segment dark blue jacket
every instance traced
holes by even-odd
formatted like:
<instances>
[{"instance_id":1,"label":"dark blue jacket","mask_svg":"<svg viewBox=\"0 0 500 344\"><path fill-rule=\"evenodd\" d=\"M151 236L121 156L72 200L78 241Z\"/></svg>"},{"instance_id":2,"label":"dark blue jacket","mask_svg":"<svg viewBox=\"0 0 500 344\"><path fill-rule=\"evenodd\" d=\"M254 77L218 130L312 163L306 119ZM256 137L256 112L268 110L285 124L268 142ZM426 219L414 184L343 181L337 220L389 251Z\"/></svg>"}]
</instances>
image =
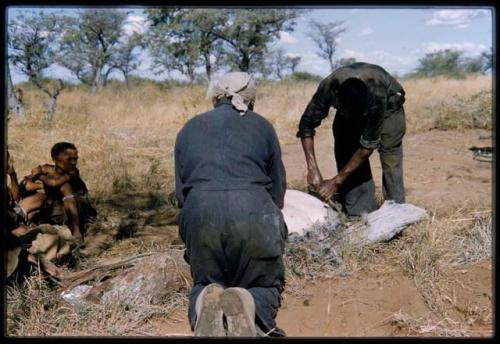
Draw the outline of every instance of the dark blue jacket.
<instances>
[{"instance_id":1,"label":"dark blue jacket","mask_svg":"<svg viewBox=\"0 0 500 344\"><path fill-rule=\"evenodd\" d=\"M176 195L181 208L191 190L246 190L260 188L267 190L277 206L282 209L286 187L286 176L284 166L281 159L281 151L277 135L273 127L265 118L250 110L242 117L229 101L222 101L211 111L197 115L186 123L177 136L175 146L175 163Z\"/></svg>"}]
</instances>

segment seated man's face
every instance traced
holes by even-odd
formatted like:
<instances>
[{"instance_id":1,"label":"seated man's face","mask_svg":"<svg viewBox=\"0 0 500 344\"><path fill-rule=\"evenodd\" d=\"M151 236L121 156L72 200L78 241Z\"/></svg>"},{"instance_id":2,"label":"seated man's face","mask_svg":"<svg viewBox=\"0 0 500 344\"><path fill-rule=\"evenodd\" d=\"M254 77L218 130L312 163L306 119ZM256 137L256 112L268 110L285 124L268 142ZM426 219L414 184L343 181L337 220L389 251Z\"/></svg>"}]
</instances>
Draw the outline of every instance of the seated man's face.
<instances>
[{"instance_id":1,"label":"seated man's face","mask_svg":"<svg viewBox=\"0 0 500 344\"><path fill-rule=\"evenodd\" d=\"M71 174L75 174L78 173L77 162L78 164L78 151L75 149L68 148L63 152L59 154L55 160L56 165L61 168L67 172Z\"/></svg>"}]
</instances>

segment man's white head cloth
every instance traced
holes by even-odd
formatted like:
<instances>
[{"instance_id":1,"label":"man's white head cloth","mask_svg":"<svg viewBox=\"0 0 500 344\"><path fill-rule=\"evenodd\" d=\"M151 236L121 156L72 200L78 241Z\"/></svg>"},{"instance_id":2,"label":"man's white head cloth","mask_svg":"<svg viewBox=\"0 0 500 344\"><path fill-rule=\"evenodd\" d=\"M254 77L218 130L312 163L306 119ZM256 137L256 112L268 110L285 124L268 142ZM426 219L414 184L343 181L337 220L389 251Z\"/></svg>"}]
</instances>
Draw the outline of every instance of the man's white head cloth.
<instances>
[{"instance_id":1,"label":"man's white head cloth","mask_svg":"<svg viewBox=\"0 0 500 344\"><path fill-rule=\"evenodd\" d=\"M241 116L245 115L249 105L255 101L256 93L256 85L254 80L248 73L242 72L231 72L221 76L217 82L213 85L209 91L209 95L218 99L225 97L231 100L231 102L235 108L239 111Z\"/></svg>"}]
</instances>

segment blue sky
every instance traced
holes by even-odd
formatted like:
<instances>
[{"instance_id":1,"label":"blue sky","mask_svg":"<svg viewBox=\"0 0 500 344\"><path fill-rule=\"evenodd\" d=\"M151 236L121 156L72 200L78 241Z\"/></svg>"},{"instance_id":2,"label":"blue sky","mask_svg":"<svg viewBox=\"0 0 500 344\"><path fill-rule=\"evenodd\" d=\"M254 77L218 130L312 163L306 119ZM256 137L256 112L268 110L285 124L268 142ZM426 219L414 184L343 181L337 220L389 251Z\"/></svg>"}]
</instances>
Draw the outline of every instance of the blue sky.
<instances>
[{"instance_id":1,"label":"blue sky","mask_svg":"<svg viewBox=\"0 0 500 344\"><path fill-rule=\"evenodd\" d=\"M290 33L282 33L280 40L274 44L282 47L289 55L302 57L298 70L310 72L324 77L329 74L328 63L317 56L315 44L307 35L309 19L313 19L323 22L342 21L347 30L341 34L337 49L337 58L346 57L353 57L360 61L378 64L390 72L400 75L413 71L422 57L427 53L446 48L461 50L467 56L476 56L485 50L489 50L493 43L493 28L494 8L467 6L469 7L439 7L417 8L404 7L394 8L363 8L359 7L341 8L313 8L299 20L295 30ZM125 31L144 30L147 24L142 10L136 7L130 11ZM164 78L164 75L157 76L149 70L150 60L147 53L143 53L141 67L135 74L158 79ZM56 67L49 71L49 75L75 81L73 76L61 67ZM21 13L35 9L10 7L8 12L9 18ZM12 76L15 83L26 79L12 68ZM53 11L69 14L75 13L75 9L64 9L58 8ZM45 8L45 12L51 12L50 8Z\"/></svg>"}]
</instances>

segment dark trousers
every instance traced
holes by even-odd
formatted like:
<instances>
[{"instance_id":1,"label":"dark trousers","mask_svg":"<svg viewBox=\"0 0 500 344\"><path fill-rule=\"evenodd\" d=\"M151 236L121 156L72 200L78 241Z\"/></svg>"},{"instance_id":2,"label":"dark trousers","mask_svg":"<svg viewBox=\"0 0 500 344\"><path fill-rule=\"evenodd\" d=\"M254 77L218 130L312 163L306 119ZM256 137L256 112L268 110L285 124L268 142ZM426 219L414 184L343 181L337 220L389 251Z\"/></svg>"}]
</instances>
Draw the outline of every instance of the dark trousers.
<instances>
[{"instance_id":1,"label":"dark trousers","mask_svg":"<svg viewBox=\"0 0 500 344\"><path fill-rule=\"evenodd\" d=\"M256 309L256 324L265 332L277 328L271 335L284 337L284 332L276 327L275 319L281 303L281 296L284 286L284 266L282 257L287 233L282 214L266 191L261 190L207 191L191 190L179 215L179 225L180 235L186 246L185 260L190 264L193 281L193 286L190 296L188 316L192 330L196 321L195 303L198 296L204 287L212 283L217 283L225 287L239 287L247 289L254 297Z\"/></svg>"},{"instance_id":2,"label":"dark trousers","mask_svg":"<svg viewBox=\"0 0 500 344\"><path fill-rule=\"evenodd\" d=\"M399 203L405 203L403 172L403 162L402 139L406 131L404 107L386 112L381 135L380 145L378 149L382 168L382 184L383 196L385 200L393 200ZM376 210L375 187L369 161L365 160L360 167L349 176L339 191L341 202L349 215L358 215ZM336 115L333 125L334 146L335 158L339 172L349 161L355 152L361 147L359 141L363 131L364 124Z\"/></svg>"}]
</instances>

